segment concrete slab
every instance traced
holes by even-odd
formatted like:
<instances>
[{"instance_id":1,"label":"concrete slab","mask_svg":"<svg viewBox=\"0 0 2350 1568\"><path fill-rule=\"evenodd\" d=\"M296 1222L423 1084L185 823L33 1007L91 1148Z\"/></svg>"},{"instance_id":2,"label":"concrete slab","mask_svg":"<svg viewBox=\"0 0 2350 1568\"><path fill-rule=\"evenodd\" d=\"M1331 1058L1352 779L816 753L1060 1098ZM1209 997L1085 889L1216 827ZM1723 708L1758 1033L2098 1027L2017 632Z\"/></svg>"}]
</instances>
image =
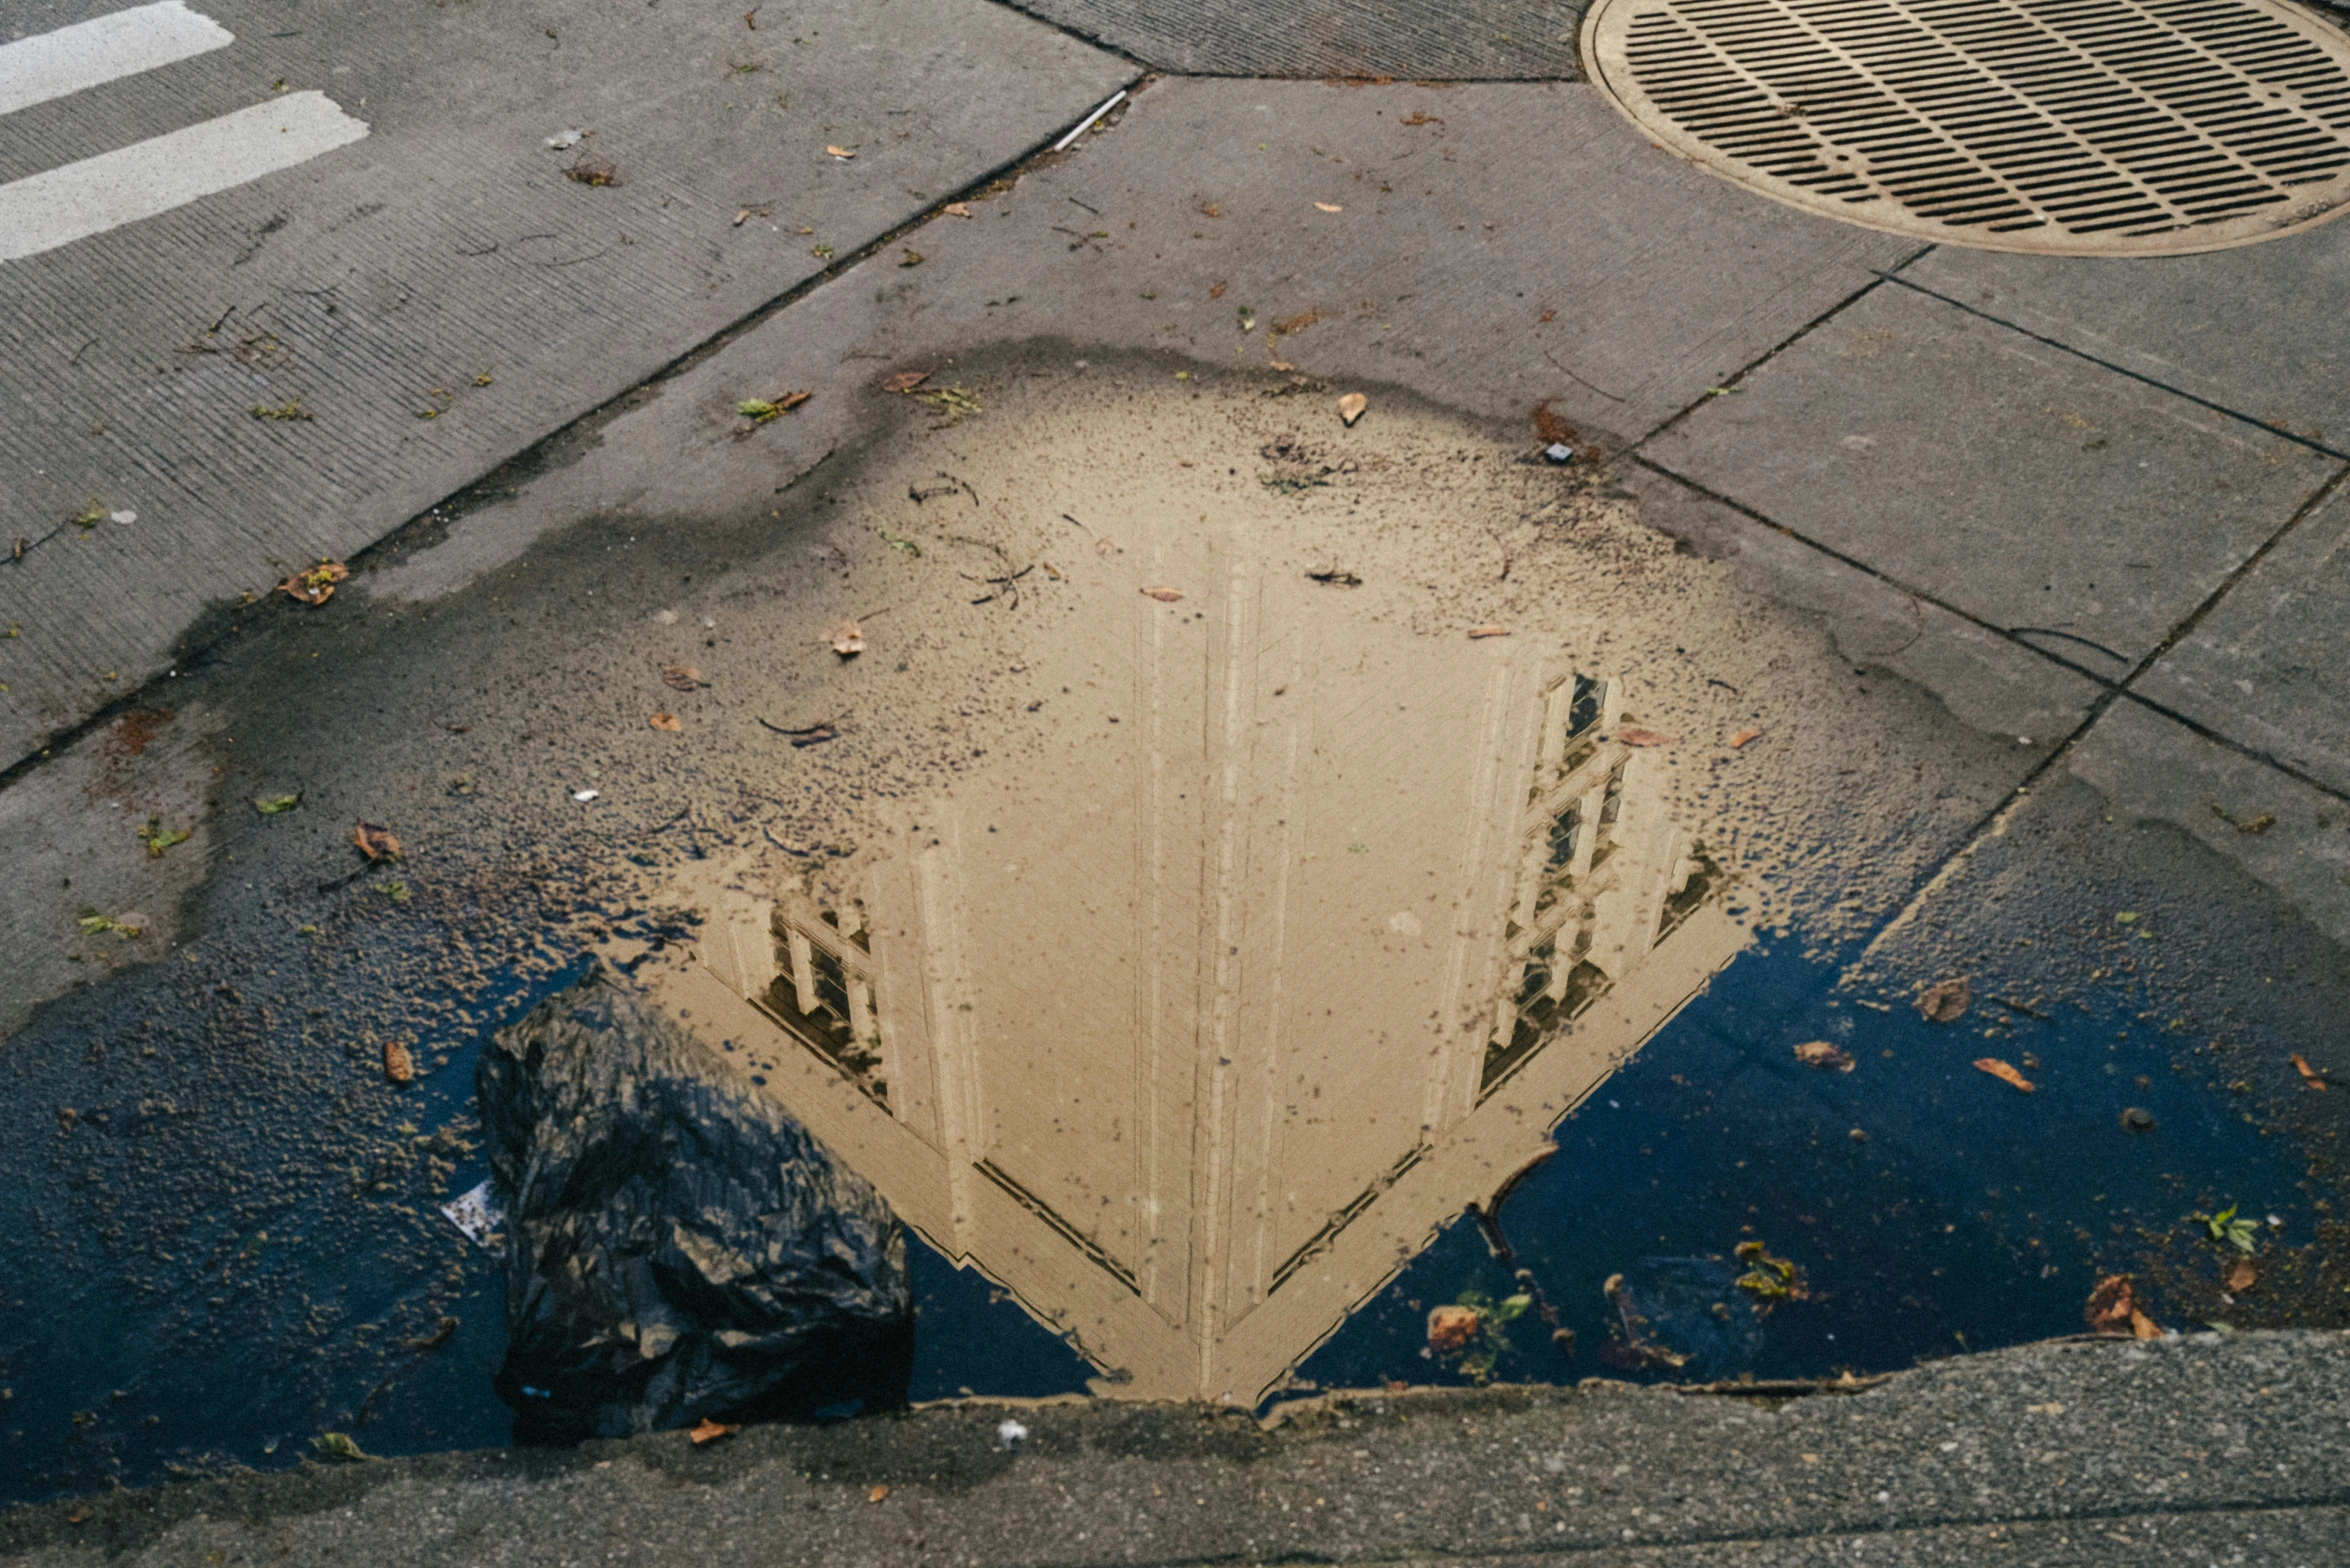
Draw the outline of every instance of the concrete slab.
<instances>
[{"instance_id":1,"label":"concrete slab","mask_svg":"<svg viewBox=\"0 0 2350 1568\"><path fill-rule=\"evenodd\" d=\"M2115 703L2068 758L2069 770L2107 795L2116 813L2168 822L2283 896L2337 942L2350 942L2350 804L2202 736L2140 704L2125 700Z\"/></svg>"},{"instance_id":2,"label":"concrete slab","mask_svg":"<svg viewBox=\"0 0 2350 1568\"><path fill-rule=\"evenodd\" d=\"M1446 79L1576 78L1580 73L1576 39L1584 6L1569 0L1385 0L1377 4L1300 7L1246 0L1021 0L1020 8L1167 71L1215 75Z\"/></svg>"},{"instance_id":3,"label":"concrete slab","mask_svg":"<svg viewBox=\"0 0 2350 1568\"><path fill-rule=\"evenodd\" d=\"M2201 255L2159 259L2078 261L1940 247L1903 270L1904 278L1977 310L2178 391L2350 455L2350 229L2334 224L2261 244Z\"/></svg>"},{"instance_id":4,"label":"concrete slab","mask_svg":"<svg viewBox=\"0 0 2350 1568\"><path fill-rule=\"evenodd\" d=\"M2338 487L2217 603L2198 625L2134 684L2134 691L2337 792L2350 793L2350 677L2342 667L2341 651L2350 632L2350 496Z\"/></svg>"},{"instance_id":5,"label":"concrete slab","mask_svg":"<svg viewBox=\"0 0 2350 1568\"><path fill-rule=\"evenodd\" d=\"M557 1451L450 1455L218 1480L29 1509L0 1518L0 1561L29 1568L255 1559L313 1562L557 1564L592 1548L602 1561L670 1561L683 1541L708 1565L1029 1564L1298 1560L1399 1563L1791 1564L1854 1560L1925 1564L1996 1560L2056 1564L2202 1563L2215 1541L2282 1568L2334 1561L2344 1538L2341 1432L2350 1404L2340 1340L2332 1335L2207 1334L2157 1343L2045 1344L1921 1367L1866 1393L1783 1401L1683 1396L1594 1379L1577 1388L1337 1395L1293 1409L1269 1432L1246 1418L1178 1406L960 1404L827 1428L758 1427L704 1449L675 1432ZM1015 1452L996 1437L1006 1418L1028 1433Z\"/></svg>"},{"instance_id":6,"label":"concrete slab","mask_svg":"<svg viewBox=\"0 0 2350 1568\"><path fill-rule=\"evenodd\" d=\"M2085 671L2111 680L2126 674L2289 519L2340 466L2337 461L1896 285L1863 298L1643 449L1645 457L1947 606L2039 645Z\"/></svg>"},{"instance_id":7,"label":"concrete slab","mask_svg":"<svg viewBox=\"0 0 2350 1568\"><path fill-rule=\"evenodd\" d=\"M0 180L19 180L269 101L314 92L368 129L364 140L119 228L3 264L0 379L12 392L0 435L0 546L25 541L1 571L0 750L8 763L167 668L183 632L202 609L265 592L293 567L354 552L523 446L606 399L955 190L1048 141L1135 74L1131 65L982 0L902 0L883 8L820 0L764 22L734 3L450 8L409 15L359 8L289 18L268 0L211 0L197 8L236 35L234 44L17 110L0 141ZM49 6L38 21L66 26L113 7ZM589 133L567 150L544 145L566 129Z\"/></svg>"},{"instance_id":8,"label":"concrete slab","mask_svg":"<svg viewBox=\"0 0 2350 1568\"><path fill-rule=\"evenodd\" d=\"M1642 520L1682 540L1703 555L1731 562L1742 585L1768 598L1824 616L1842 654L1856 664L1892 670L1937 695L1960 721L1984 732L2013 737L2019 746L2047 752L2086 721L2101 690L2098 683L2032 650L1746 516L1636 461L1622 466L1618 481L1640 499Z\"/></svg>"}]
</instances>

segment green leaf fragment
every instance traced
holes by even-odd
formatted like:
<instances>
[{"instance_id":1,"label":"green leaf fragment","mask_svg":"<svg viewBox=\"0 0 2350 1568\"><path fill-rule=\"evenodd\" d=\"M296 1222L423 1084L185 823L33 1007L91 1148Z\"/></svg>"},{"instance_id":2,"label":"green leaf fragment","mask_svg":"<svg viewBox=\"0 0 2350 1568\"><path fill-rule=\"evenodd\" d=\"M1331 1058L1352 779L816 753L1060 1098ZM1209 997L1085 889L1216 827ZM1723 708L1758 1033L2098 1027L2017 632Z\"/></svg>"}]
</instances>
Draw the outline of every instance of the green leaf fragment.
<instances>
[{"instance_id":1,"label":"green leaf fragment","mask_svg":"<svg viewBox=\"0 0 2350 1568\"><path fill-rule=\"evenodd\" d=\"M253 803L258 812L263 815L276 815L289 812L299 805L302 797L300 792L275 796L255 797Z\"/></svg>"}]
</instances>

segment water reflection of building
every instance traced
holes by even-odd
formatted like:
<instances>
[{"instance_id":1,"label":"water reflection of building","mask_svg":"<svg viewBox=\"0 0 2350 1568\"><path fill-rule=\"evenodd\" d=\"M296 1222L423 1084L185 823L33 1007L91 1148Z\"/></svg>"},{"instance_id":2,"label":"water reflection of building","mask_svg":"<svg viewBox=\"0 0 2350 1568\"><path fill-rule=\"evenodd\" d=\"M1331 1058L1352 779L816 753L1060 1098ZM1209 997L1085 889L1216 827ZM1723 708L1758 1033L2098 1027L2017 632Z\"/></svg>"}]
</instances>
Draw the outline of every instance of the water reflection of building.
<instances>
[{"instance_id":1,"label":"water reflection of building","mask_svg":"<svg viewBox=\"0 0 2350 1568\"><path fill-rule=\"evenodd\" d=\"M1047 706L1026 756L901 819L832 898L724 896L693 967L665 983L698 1024L749 1049L789 1108L869 1178L928 1240L993 1277L1037 1317L1072 1337L1121 1395L1254 1402L1452 1218L1543 1148L1546 1132L1692 996L1744 940L1715 897L1721 874L1667 815L1665 756L1618 742L1618 684L1569 672L1526 638L1437 641L1350 618L1343 592L1261 573L1226 549L1205 560L1172 606L1120 584L1096 593L1033 664Z\"/></svg>"}]
</instances>

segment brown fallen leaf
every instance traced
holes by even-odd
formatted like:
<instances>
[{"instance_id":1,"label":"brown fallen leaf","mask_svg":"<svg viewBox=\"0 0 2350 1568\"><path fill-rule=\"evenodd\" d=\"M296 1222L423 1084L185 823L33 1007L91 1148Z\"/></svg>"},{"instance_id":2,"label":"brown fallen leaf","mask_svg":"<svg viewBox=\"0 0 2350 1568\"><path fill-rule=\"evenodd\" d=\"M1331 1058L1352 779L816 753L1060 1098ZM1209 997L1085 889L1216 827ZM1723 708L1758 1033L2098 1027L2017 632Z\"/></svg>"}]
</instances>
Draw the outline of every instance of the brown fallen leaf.
<instances>
[{"instance_id":1,"label":"brown fallen leaf","mask_svg":"<svg viewBox=\"0 0 2350 1568\"><path fill-rule=\"evenodd\" d=\"M946 204L942 209L944 214L967 219L973 216L967 203L958 201Z\"/></svg>"},{"instance_id":2,"label":"brown fallen leaf","mask_svg":"<svg viewBox=\"0 0 2350 1568\"><path fill-rule=\"evenodd\" d=\"M907 370L890 375L881 382L884 391L896 394L906 394L929 379L931 372L926 370Z\"/></svg>"},{"instance_id":3,"label":"brown fallen leaf","mask_svg":"<svg viewBox=\"0 0 2350 1568\"><path fill-rule=\"evenodd\" d=\"M2036 1086L2009 1063L1997 1058L1986 1057L1977 1059L1971 1064L1978 1070L2006 1082L2021 1092L2028 1093L2034 1092Z\"/></svg>"},{"instance_id":4,"label":"brown fallen leaf","mask_svg":"<svg viewBox=\"0 0 2350 1568\"><path fill-rule=\"evenodd\" d=\"M828 144L825 150L827 154L838 159L845 160L852 159L856 154L857 149Z\"/></svg>"},{"instance_id":5,"label":"brown fallen leaf","mask_svg":"<svg viewBox=\"0 0 2350 1568\"><path fill-rule=\"evenodd\" d=\"M1367 396L1358 392L1351 392L1341 396L1337 406L1343 423L1349 427L1356 423L1366 410L1368 405Z\"/></svg>"},{"instance_id":6,"label":"brown fallen leaf","mask_svg":"<svg viewBox=\"0 0 2350 1568\"><path fill-rule=\"evenodd\" d=\"M2296 1053L2289 1058L2292 1064L2308 1088L2322 1092L2328 1089L2330 1085L2328 1078L2320 1071L2313 1068L2303 1055Z\"/></svg>"},{"instance_id":7,"label":"brown fallen leaf","mask_svg":"<svg viewBox=\"0 0 2350 1568\"><path fill-rule=\"evenodd\" d=\"M2141 1311L2132 1310L2129 1317L2130 1329L2137 1340L2155 1340L2163 1337L2163 1330Z\"/></svg>"},{"instance_id":8,"label":"brown fallen leaf","mask_svg":"<svg viewBox=\"0 0 2350 1568\"><path fill-rule=\"evenodd\" d=\"M665 665L660 668L660 676L664 684L675 690L688 692L698 689L706 684L701 671L696 667L688 665Z\"/></svg>"},{"instance_id":9,"label":"brown fallen leaf","mask_svg":"<svg viewBox=\"0 0 2350 1568\"><path fill-rule=\"evenodd\" d=\"M391 830L378 825L363 820L356 822L353 838L354 844L369 861L400 858L402 851L400 840Z\"/></svg>"},{"instance_id":10,"label":"brown fallen leaf","mask_svg":"<svg viewBox=\"0 0 2350 1568\"><path fill-rule=\"evenodd\" d=\"M1319 210L1326 213L1338 213L1344 210L1342 205L1316 201L1313 205Z\"/></svg>"},{"instance_id":11,"label":"brown fallen leaf","mask_svg":"<svg viewBox=\"0 0 2350 1568\"><path fill-rule=\"evenodd\" d=\"M734 1434L740 1430L739 1425L722 1423L705 1416L687 1432L690 1439L696 1446L702 1446Z\"/></svg>"},{"instance_id":12,"label":"brown fallen leaf","mask_svg":"<svg viewBox=\"0 0 2350 1568\"><path fill-rule=\"evenodd\" d=\"M577 183L598 188L618 186L621 182L616 169L611 164L584 159L565 168L564 172L567 178Z\"/></svg>"},{"instance_id":13,"label":"brown fallen leaf","mask_svg":"<svg viewBox=\"0 0 2350 1568\"><path fill-rule=\"evenodd\" d=\"M314 607L322 605L334 594L335 585L349 577L349 569L344 563L322 560L315 567L293 574L279 584L277 590Z\"/></svg>"},{"instance_id":14,"label":"brown fallen leaf","mask_svg":"<svg viewBox=\"0 0 2350 1568\"><path fill-rule=\"evenodd\" d=\"M1636 726L1620 726L1615 733L1615 739L1623 744L1638 747L1654 747L1672 744L1669 736L1652 730Z\"/></svg>"},{"instance_id":15,"label":"brown fallen leaf","mask_svg":"<svg viewBox=\"0 0 2350 1568\"><path fill-rule=\"evenodd\" d=\"M1826 1041L1810 1041L1795 1045L1792 1052L1800 1062L1815 1069L1851 1072L1855 1066L1855 1060L1850 1054Z\"/></svg>"},{"instance_id":16,"label":"brown fallen leaf","mask_svg":"<svg viewBox=\"0 0 2350 1568\"><path fill-rule=\"evenodd\" d=\"M1181 591L1170 587L1145 587L1140 590L1143 595L1159 602L1172 603L1181 601L1184 596Z\"/></svg>"},{"instance_id":17,"label":"brown fallen leaf","mask_svg":"<svg viewBox=\"0 0 2350 1568\"><path fill-rule=\"evenodd\" d=\"M649 716L649 724L653 729L668 733L682 733L682 724L675 715L667 712L656 712Z\"/></svg>"},{"instance_id":18,"label":"brown fallen leaf","mask_svg":"<svg viewBox=\"0 0 2350 1568\"><path fill-rule=\"evenodd\" d=\"M1915 1004L1918 1011L1927 1021L1941 1023L1954 1021L1965 1014L1971 1002L1971 990L1968 978L1961 976L1938 982L1922 991Z\"/></svg>"},{"instance_id":19,"label":"brown fallen leaf","mask_svg":"<svg viewBox=\"0 0 2350 1568\"><path fill-rule=\"evenodd\" d=\"M1742 748L1762 736L1763 732L1756 728L1745 728L1736 732L1730 737L1729 744L1733 749Z\"/></svg>"},{"instance_id":20,"label":"brown fallen leaf","mask_svg":"<svg viewBox=\"0 0 2350 1568\"><path fill-rule=\"evenodd\" d=\"M406 1045L396 1040L386 1040L381 1050L383 1074L387 1082L394 1085L406 1085L414 1080L416 1071L412 1055Z\"/></svg>"},{"instance_id":21,"label":"brown fallen leaf","mask_svg":"<svg viewBox=\"0 0 2350 1568\"><path fill-rule=\"evenodd\" d=\"M2084 1322L2093 1333L2118 1334L2127 1329L2136 1310L2132 1275L2106 1275L2098 1279L2084 1307Z\"/></svg>"},{"instance_id":22,"label":"brown fallen leaf","mask_svg":"<svg viewBox=\"0 0 2350 1568\"><path fill-rule=\"evenodd\" d=\"M891 1488L885 1484L877 1484L868 1489L868 1503L880 1503L889 1495Z\"/></svg>"},{"instance_id":23,"label":"brown fallen leaf","mask_svg":"<svg viewBox=\"0 0 2350 1568\"><path fill-rule=\"evenodd\" d=\"M834 652L846 660L864 652L866 646L860 624L854 621L844 621L835 627L831 634L831 645Z\"/></svg>"},{"instance_id":24,"label":"brown fallen leaf","mask_svg":"<svg viewBox=\"0 0 2350 1568\"><path fill-rule=\"evenodd\" d=\"M2257 1283L2258 1275L2254 1265L2249 1258L2237 1258L2232 1263L2225 1276L2224 1287L2230 1295L2240 1296L2252 1290Z\"/></svg>"},{"instance_id":25,"label":"brown fallen leaf","mask_svg":"<svg viewBox=\"0 0 2350 1568\"><path fill-rule=\"evenodd\" d=\"M1466 634L1470 640L1510 636L1509 628L1495 624L1488 624L1471 628Z\"/></svg>"},{"instance_id":26,"label":"brown fallen leaf","mask_svg":"<svg viewBox=\"0 0 2350 1568\"><path fill-rule=\"evenodd\" d=\"M1430 1349L1441 1352L1463 1348L1478 1336L1481 1318L1475 1308L1454 1304L1436 1306L1428 1313L1426 1335Z\"/></svg>"}]
</instances>

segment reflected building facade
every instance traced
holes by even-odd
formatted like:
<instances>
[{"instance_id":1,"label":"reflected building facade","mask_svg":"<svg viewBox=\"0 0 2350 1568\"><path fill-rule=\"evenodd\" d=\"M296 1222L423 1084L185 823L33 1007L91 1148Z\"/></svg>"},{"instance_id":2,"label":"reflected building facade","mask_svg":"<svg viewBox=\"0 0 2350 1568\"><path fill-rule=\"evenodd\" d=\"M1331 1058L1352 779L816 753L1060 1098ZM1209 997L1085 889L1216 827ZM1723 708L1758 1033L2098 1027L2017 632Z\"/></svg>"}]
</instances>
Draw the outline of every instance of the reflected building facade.
<instances>
[{"instance_id":1,"label":"reflected building facade","mask_svg":"<svg viewBox=\"0 0 2350 1568\"><path fill-rule=\"evenodd\" d=\"M1103 1393L1254 1404L1452 1219L1546 1149L1548 1132L1731 959L1746 936L1722 906L1722 870L1673 823L1665 756L1618 740L1623 690L1528 638L1432 639L1353 612L1346 592L1273 570L1228 538L1153 553L1144 569L1183 586L1172 604L1113 581L1083 597L1032 658L1045 708L1019 753L883 827L820 894L737 886L696 896L710 912L694 961L657 982L703 1033L733 1041L789 1110L868 1178L926 1240L999 1284L1100 1368Z\"/></svg>"}]
</instances>

